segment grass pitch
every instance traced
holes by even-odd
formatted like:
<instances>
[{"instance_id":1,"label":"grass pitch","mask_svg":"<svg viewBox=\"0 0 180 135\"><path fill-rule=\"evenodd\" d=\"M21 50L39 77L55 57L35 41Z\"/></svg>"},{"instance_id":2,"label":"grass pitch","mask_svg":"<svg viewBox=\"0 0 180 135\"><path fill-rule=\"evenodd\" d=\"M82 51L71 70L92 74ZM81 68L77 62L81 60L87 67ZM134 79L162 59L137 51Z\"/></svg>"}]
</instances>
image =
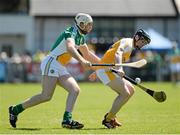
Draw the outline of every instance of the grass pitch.
<instances>
[{"instance_id":1,"label":"grass pitch","mask_svg":"<svg viewBox=\"0 0 180 135\"><path fill-rule=\"evenodd\" d=\"M158 103L151 97L137 87L134 95L118 114L117 116L119 120L123 123L123 126L118 128L109 130L104 127L101 122L105 113L109 110L114 99L117 94L107 87L99 83L80 83L81 91L74 110L73 115L73 119L80 121L86 125L82 130L70 130L62 128L60 124L64 111L65 106L65 102L67 94L65 90L64 90L58 86L51 101L37 106L24 111L20 116L17 125L16 129L11 128L8 122L8 108L10 105L19 103L24 100L38 93L41 89L40 84L0 84L0 133L3 134L171 134L180 134L180 87L176 87L169 83L144 83L143 85L150 88L157 90L163 90L167 93L167 98L166 102L162 103Z\"/></svg>"}]
</instances>

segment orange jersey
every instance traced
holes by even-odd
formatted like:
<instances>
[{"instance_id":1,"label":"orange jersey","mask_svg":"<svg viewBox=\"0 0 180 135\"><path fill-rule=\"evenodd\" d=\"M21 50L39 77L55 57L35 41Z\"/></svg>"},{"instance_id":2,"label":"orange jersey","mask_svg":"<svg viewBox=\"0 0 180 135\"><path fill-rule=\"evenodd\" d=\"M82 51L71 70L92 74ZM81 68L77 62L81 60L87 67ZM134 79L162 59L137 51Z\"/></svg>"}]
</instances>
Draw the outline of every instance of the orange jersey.
<instances>
[{"instance_id":1,"label":"orange jersey","mask_svg":"<svg viewBox=\"0 0 180 135\"><path fill-rule=\"evenodd\" d=\"M111 48L108 50L106 52L102 58L100 62L101 63L116 63L115 59L115 55L119 47L120 48L123 50L122 61L123 62L124 62L128 61L132 52L133 48L133 39L131 38L123 38L113 44Z\"/></svg>"}]
</instances>

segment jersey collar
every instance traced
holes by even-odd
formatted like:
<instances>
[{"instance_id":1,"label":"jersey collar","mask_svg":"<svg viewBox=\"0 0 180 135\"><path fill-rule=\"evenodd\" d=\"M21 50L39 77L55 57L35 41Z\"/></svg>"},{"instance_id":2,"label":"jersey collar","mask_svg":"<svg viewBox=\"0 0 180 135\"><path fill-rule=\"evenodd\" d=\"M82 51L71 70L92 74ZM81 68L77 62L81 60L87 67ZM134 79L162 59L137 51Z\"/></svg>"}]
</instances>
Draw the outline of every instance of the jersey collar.
<instances>
[{"instance_id":1,"label":"jersey collar","mask_svg":"<svg viewBox=\"0 0 180 135\"><path fill-rule=\"evenodd\" d=\"M77 31L79 35L84 36L83 32L82 34L78 27L77 25L74 25L75 30Z\"/></svg>"}]
</instances>

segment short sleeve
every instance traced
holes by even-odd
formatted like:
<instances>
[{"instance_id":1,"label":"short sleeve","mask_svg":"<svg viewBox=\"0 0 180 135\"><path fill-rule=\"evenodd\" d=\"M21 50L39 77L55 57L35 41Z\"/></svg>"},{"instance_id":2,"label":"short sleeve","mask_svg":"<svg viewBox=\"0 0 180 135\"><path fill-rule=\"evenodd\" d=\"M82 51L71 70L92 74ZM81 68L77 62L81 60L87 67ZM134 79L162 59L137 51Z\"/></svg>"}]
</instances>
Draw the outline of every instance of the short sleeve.
<instances>
[{"instance_id":1,"label":"short sleeve","mask_svg":"<svg viewBox=\"0 0 180 135\"><path fill-rule=\"evenodd\" d=\"M126 40L122 39L120 42L120 47L123 51L126 47Z\"/></svg>"},{"instance_id":2,"label":"short sleeve","mask_svg":"<svg viewBox=\"0 0 180 135\"><path fill-rule=\"evenodd\" d=\"M68 38L72 38L73 36L73 34L71 32L67 31L65 31L64 34L65 40Z\"/></svg>"}]
</instances>

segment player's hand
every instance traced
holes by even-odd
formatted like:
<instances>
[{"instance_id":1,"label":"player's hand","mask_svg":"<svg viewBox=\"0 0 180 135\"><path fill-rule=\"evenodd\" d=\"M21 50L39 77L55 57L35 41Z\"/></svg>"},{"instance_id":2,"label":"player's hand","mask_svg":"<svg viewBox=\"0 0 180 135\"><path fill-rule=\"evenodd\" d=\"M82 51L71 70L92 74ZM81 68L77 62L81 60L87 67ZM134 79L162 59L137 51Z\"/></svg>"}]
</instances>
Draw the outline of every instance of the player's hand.
<instances>
[{"instance_id":1,"label":"player's hand","mask_svg":"<svg viewBox=\"0 0 180 135\"><path fill-rule=\"evenodd\" d=\"M93 73L89 75L88 79L91 81L95 81L97 77L95 72L93 72Z\"/></svg>"},{"instance_id":2,"label":"player's hand","mask_svg":"<svg viewBox=\"0 0 180 135\"><path fill-rule=\"evenodd\" d=\"M122 77L126 74L125 73L122 69L118 69L120 70L117 70L117 74L121 77L124 78Z\"/></svg>"},{"instance_id":3,"label":"player's hand","mask_svg":"<svg viewBox=\"0 0 180 135\"><path fill-rule=\"evenodd\" d=\"M90 64L92 63L86 60L83 60L81 63L81 64L85 69L90 68L92 64Z\"/></svg>"}]
</instances>

